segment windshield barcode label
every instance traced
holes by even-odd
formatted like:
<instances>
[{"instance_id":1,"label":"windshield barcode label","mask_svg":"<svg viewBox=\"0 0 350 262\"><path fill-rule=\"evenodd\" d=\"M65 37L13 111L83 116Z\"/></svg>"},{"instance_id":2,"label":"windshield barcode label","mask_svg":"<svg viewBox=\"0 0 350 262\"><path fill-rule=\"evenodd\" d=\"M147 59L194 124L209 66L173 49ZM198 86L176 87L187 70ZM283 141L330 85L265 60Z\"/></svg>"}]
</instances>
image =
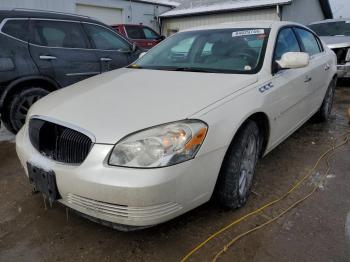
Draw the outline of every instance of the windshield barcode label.
<instances>
[{"instance_id":1,"label":"windshield barcode label","mask_svg":"<svg viewBox=\"0 0 350 262\"><path fill-rule=\"evenodd\" d=\"M249 35L258 35L266 33L264 29L254 29L252 30L247 30L234 32L232 33L232 37L246 36Z\"/></svg>"}]
</instances>

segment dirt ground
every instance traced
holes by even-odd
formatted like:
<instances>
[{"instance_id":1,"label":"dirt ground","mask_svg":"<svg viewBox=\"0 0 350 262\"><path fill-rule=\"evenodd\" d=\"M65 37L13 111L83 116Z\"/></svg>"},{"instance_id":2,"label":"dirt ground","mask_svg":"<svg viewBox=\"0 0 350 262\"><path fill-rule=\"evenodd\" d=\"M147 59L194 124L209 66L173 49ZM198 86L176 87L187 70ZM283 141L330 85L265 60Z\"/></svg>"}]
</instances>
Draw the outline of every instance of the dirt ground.
<instances>
[{"instance_id":1,"label":"dirt ground","mask_svg":"<svg viewBox=\"0 0 350 262\"><path fill-rule=\"evenodd\" d=\"M124 233L93 223L70 212L68 221L65 208L57 204L51 209L45 211L42 197L37 194L32 196L30 186L17 159L13 142L0 142L0 261L170 261L178 261L190 250L213 233L227 224L285 193L293 183L308 173L319 156L349 129L344 110L350 105L350 92L349 83L337 88L335 109L329 124L320 124L310 121L286 141L261 161L258 168L252 194L246 206L237 211L225 211L216 207L214 203L208 203L170 222L142 231ZM220 261L350 261L350 246L346 245L345 231L346 218L350 210L350 143L340 149L331 160L332 168L330 173L314 195L274 223L240 240L220 257ZM191 257L190 261L210 261L217 252L230 240L241 233L265 222L270 218L277 215L295 201L311 190L324 174L325 166L321 165L301 189L282 202L243 222L209 243Z\"/></svg>"}]
</instances>

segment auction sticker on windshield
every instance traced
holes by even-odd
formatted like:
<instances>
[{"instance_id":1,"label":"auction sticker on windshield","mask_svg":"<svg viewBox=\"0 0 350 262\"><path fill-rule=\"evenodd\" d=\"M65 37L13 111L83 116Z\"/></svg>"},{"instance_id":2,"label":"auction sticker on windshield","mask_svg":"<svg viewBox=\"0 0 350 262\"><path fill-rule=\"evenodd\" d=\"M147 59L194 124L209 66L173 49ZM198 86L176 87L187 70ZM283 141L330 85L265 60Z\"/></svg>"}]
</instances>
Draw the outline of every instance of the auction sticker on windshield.
<instances>
[{"instance_id":1,"label":"auction sticker on windshield","mask_svg":"<svg viewBox=\"0 0 350 262\"><path fill-rule=\"evenodd\" d=\"M232 33L232 37L236 37L252 35L260 35L265 33L265 30L263 29L253 29L251 30L247 30L234 32Z\"/></svg>"}]
</instances>

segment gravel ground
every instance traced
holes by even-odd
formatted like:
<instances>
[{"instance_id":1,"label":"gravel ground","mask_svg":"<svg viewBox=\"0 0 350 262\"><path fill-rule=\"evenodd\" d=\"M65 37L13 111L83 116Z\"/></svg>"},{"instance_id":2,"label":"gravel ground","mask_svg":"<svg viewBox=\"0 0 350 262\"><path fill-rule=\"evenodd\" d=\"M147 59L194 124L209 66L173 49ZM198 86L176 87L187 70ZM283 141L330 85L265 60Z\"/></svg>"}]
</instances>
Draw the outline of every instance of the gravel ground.
<instances>
[{"instance_id":1,"label":"gravel ground","mask_svg":"<svg viewBox=\"0 0 350 262\"><path fill-rule=\"evenodd\" d=\"M41 195L31 195L30 187L16 156L12 136L2 129L0 134L0 167L0 261L161 261L178 261L189 251L212 233L236 219L286 192L292 184L309 172L317 158L350 128L344 113L350 102L350 88L343 86L337 88L335 111L329 124L318 124L310 121L260 162L257 172L252 195L245 207L235 211L225 211L218 208L212 203L208 203L170 222L142 231L127 233L119 232L84 219L70 212L67 220L65 208L57 204L51 209L45 210ZM274 223L240 240L221 257L219 261L319 261L350 261L349 247L345 237L349 221L347 217L350 212L350 163L349 158L350 144L338 150L331 161L332 166L331 173L313 196ZM217 252L230 240L241 233L265 222L276 215L311 190L324 174L325 166L321 165L301 189L281 203L243 222L209 243L192 257L190 261L210 261Z\"/></svg>"}]
</instances>

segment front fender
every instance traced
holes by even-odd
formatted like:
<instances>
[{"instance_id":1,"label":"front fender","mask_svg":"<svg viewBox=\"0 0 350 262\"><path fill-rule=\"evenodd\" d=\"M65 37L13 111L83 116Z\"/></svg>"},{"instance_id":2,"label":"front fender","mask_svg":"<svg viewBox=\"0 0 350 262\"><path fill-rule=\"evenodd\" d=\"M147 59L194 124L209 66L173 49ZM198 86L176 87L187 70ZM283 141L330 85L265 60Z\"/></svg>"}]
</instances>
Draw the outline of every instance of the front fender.
<instances>
[{"instance_id":1,"label":"front fender","mask_svg":"<svg viewBox=\"0 0 350 262\"><path fill-rule=\"evenodd\" d=\"M5 101L8 95L9 94L22 84L26 82L37 81L43 81L49 83L49 85L53 87L53 91L59 89L60 87L57 82L50 78L45 76L37 75L29 75L31 76L26 76L18 78L12 81L6 86L0 87L0 112L1 112Z\"/></svg>"}]
</instances>

